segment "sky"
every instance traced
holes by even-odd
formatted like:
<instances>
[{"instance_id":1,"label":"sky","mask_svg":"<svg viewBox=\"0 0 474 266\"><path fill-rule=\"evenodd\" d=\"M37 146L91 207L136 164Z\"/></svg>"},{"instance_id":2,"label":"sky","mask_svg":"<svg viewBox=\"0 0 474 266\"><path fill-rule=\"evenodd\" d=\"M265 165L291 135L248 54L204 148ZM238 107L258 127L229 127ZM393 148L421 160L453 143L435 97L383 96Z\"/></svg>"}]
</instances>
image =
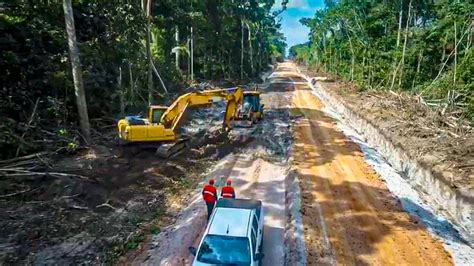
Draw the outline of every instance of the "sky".
<instances>
[{"instance_id":1,"label":"sky","mask_svg":"<svg viewBox=\"0 0 474 266\"><path fill-rule=\"evenodd\" d=\"M288 48L296 44L304 43L308 41L308 37L309 29L298 22L301 18L306 17L312 18L317 10L324 7L324 0L289 0L289 3L287 4L287 8L279 17L281 18L282 30L287 40ZM273 8L277 9L281 8L281 0L276 0Z\"/></svg>"}]
</instances>

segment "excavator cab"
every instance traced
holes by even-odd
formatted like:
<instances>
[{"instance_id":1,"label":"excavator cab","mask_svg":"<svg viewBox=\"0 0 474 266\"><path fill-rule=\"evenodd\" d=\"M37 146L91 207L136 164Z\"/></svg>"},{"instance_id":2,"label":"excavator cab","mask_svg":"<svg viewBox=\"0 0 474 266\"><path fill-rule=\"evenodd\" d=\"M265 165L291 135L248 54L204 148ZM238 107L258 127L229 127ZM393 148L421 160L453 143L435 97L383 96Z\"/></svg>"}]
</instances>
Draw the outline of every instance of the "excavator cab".
<instances>
[{"instance_id":1,"label":"excavator cab","mask_svg":"<svg viewBox=\"0 0 474 266\"><path fill-rule=\"evenodd\" d=\"M160 123L161 118L168 107L167 106L163 106L151 105L148 109L148 119L151 124L156 123Z\"/></svg>"},{"instance_id":2,"label":"excavator cab","mask_svg":"<svg viewBox=\"0 0 474 266\"><path fill-rule=\"evenodd\" d=\"M261 93L258 91L245 91L244 93L244 97L243 101L245 106L246 105L248 106L252 109L250 110L252 114L248 119L253 120L251 119L257 120L261 120L263 117L263 111L264 105L260 103L260 97Z\"/></svg>"}]
</instances>

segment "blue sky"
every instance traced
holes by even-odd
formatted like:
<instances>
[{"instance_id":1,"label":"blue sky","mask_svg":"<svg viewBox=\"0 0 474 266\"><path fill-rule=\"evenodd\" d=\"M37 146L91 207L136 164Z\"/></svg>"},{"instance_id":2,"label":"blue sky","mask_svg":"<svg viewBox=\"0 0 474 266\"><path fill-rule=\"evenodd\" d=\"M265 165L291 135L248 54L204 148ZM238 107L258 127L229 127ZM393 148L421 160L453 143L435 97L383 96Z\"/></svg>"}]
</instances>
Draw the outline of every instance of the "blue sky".
<instances>
[{"instance_id":1,"label":"blue sky","mask_svg":"<svg viewBox=\"0 0 474 266\"><path fill-rule=\"evenodd\" d=\"M324 0L289 0L289 3L287 4L287 8L279 17L281 18L282 30L287 40L288 48L296 44L303 43L308 41L308 37L309 29L300 24L299 20L304 17L308 17L312 18L317 10L324 7ZM281 0L276 0L273 8L281 8Z\"/></svg>"}]
</instances>

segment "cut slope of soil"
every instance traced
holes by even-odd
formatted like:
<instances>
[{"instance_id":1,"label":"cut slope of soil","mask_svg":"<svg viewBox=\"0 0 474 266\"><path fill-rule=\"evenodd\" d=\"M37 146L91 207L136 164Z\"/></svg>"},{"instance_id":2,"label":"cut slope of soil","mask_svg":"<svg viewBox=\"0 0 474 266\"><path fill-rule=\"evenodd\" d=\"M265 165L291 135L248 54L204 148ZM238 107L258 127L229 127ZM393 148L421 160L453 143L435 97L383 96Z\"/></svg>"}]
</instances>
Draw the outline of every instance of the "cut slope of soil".
<instances>
[{"instance_id":1,"label":"cut slope of soil","mask_svg":"<svg viewBox=\"0 0 474 266\"><path fill-rule=\"evenodd\" d=\"M397 199L393 197L380 177L366 162L360 148L336 128L335 121L324 113L322 103L310 91L296 87L294 101L295 111L304 115L295 127L294 154L294 163L301 181L303 222L305 229L305 239L308 250L308 264L329 264L340 263L346 265L382 265L395 263L404 265L419 264L452 265L450 254L444 250L442 243L429 234L426 229L403 210Z\"/></svg>"},{"instance_id":2,"label":"cut slope of soil","mask_svg":"<svg viewBox=\"0 0 474 266\"><path fill-rule=\"evenodd\" d=\"M336 79L336 81L321 81L322 86L339 97L346 103L347 107L353 110L363 118L377 127L394 142L393 144L400 147L414 159L433 171L435 175L465 196L471 195L474 188L474 131L468 125L457 120L450 116L442 114L442 110L435 110L421 103L419 99L404 93L376 91L367 91L361 92L353 85ZM318 76L308 71L302 70L313 76Z\"/></svg>"}]
</instances>

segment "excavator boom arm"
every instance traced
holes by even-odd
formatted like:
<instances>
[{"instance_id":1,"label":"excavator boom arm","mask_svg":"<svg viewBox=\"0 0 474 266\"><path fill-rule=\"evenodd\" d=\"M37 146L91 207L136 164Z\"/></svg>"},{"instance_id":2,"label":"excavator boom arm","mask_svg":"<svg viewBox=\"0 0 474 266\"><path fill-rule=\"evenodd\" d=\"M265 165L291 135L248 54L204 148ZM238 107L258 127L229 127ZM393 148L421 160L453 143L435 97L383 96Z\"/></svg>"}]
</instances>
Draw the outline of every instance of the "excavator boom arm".
<instances>
[{"instance_id":1,"label":"excavator boom arm","mask_svg":"<svg viewBox=\"0 0 474 266\"><path fill-rule=\"evenodd\" d=\"M160 122L168 128L170 128L175 131L188 107L195 106L203 106L211 104L218 101L227 101L227 106L224 121L224 127L230 128L230 122L235 116L238 106L242 104L243 98L243 89L237 88L232 94L230 90L223 89L211 90L196 92L192 92L184 94L177 98L168 108L163 114Z\"/></svg>"},{"instance_id":2,"label":"excavator boom arm","mask_svg":"<svg viewBox=\"0 0 474 266\"><path fill-rule=\"evenodd\" d=\"M230 95L228 100L225 114L223 123L223 127L226 129L230 129L232 120L236 117L238 109L243 103L244 94L242 89L238 88L237 88L235 92L231 95Z\"/></svg>"}]
</instances>

